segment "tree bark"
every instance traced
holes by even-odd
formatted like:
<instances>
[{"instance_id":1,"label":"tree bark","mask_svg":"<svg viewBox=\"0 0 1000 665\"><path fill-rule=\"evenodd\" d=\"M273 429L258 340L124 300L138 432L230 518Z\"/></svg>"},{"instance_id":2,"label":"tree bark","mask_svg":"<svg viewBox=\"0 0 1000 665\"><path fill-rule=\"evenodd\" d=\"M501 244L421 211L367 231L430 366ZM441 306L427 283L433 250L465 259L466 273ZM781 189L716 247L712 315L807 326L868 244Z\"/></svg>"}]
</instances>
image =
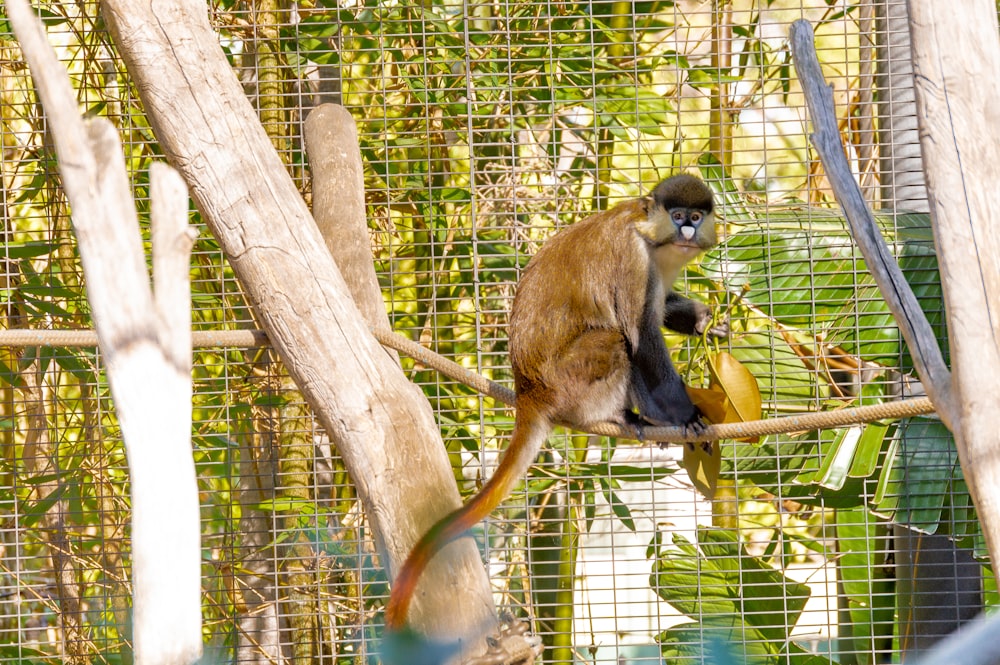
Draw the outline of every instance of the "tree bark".
<instances>
[{"instance_id":1,"label":"tree bark","mask_svg":"<svg viewBox=\"0 0 1000 665\"><path fill-rule=\"evenodd\" d=\"M919 534L901 525L895 525L893 541L899 618L900 647L904 654L925 649L982 609L981 568L970 549L962 547L946 536L935 534ZM919 137L909 27L909 18L905 0L867 0L873 5L876 25L878 64L877 86L879 94L878 115L882 193L882 206L901 211L929 212ZM941 576L940 570L951 570L951 575Z\"/></svg>"},{"instance_id":2,"label":"tree bark","mask_svg":"<svg viewBox=\"0 0 1000 665\"><path fill-rule=\"evenodd\" d=\"M880 232L853 176L846 158L836 118L832 90L825 82L814 47L812 26L804 19L798 19L790 27L790 40L795 68L807 102L813 127L810 139L820 156L829 182L849 224L852 237L865 259L867 265L897 324L910 352L916 370L941 419L949 428L954 417L951 375L945 363L935 334Z\"/></svg>"},{"instance_id":3,"label":"tree bark","mask_svg":"<svg viewBox=\"0 0 1000 665\"><path fill-rule=\"evenodd\" d=\"M311 111L305 121L305 142L312 178L312 211L317 226L357 306L369 326L389 328L390 323L374 266L366 214L363 168L355 121L346 109L336 104L322 104ZM384 350L398 360L394 352Z\"/></svg>"},{"instance_id":4,"label":"tree bark","mask_svg":"<svg viewBox=\"0 0 1000 665\"><path fill-rule=\"evenodd\" d=\"M363 503L384 565L392 577L413 545L433 522L461 502L429 403L372 337L306 208L259 123L209 25L205 5L194 0L141 1L102 0L102 12L140 94L152 126L168 159L184 174L204 218L222 246L270 340L342 456ZM464 538L447 547L435 560L419 590L410 619L413 627L437 639L466 639L496 625L486 577L473 541ZM485 646L482 639L473 640L474 650Z\"/></svg>"},{"instance_id":5,"label":"tree bark","mask_svg":"<svg viewBox=\"0 0 1000 665\"><path fill-rule=\"evenodd\" d=\"M285 665L287 657L282 641L282 625L280 613L280 599L275 581L277 577L277 555L273 516L258 506L275 497L274 481L277 476L277 426L268 406L254 404L250 422L240 423L237 438L240 442L240 480L236 491L241 511L238 563L227 573L234 578L229 582L236 613L235 662L250 665Z\"/></svg>"},{"instance_id":6,"label":"tree bark","mask_svg":"<svg viewBox=\"0 0 1000 665\"><path fill-rule=\"evenodd\" d=\"M48 546L59 610L60 643L60 658L69 665L83 665L90 660L83 625L80 577L66 524L68 508L65 500L57 499L45 512L40 522L39 537ZM30 477L48 479L35 485L33 498L38 505L50 500L54 493L65 491L65 481L57 449L51 439L43 385L43 371L37 358L22 373L23 385L20 389L26 406L25 415L28 425L20 460Z\"/></svg>"},{"instance_id":7,"label":"tree bark","mask_svg":"<svg viewBox=\"0 0 1000 665\"><path fill-rule=\"evenodd\" d=\"M908 1L921 142L929 201L946 305L951 352L955 419L953 427L962 468L977 510L993 562L1000 558L1000 438L1000 262L1000 189L996 186L1000 163L1000 144L994 139L1000 132L1000 45L996 7L992 0L967 0L959 4Z\"/></svg>"}]
</instances>

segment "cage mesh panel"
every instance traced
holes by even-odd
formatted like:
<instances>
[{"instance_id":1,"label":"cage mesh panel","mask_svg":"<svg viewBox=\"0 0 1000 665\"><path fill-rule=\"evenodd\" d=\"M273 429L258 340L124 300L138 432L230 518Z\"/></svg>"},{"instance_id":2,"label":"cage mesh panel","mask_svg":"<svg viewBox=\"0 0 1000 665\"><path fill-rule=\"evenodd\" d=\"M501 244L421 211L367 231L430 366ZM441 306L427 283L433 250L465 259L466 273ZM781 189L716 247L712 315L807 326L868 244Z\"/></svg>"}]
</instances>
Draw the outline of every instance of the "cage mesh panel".
<instances>
[{"instance_id":1,"label":"cage mesh panel","mask_svg":"<svg viewBox=\"0 0 1000 665\"><path fill-rule=\"evenodd\" d=\"M910 365L879 294L855 254L816 156L808 146L806 113L785 40L789 24L800 17L812 21L852 167L875 208L926 211L900 10L904 2L617 2L365 3L295 2L270 13L233 2L210 2L210 19L254 106L281 119L265 126L305 197L312 195L300 131L309 108L322 101L341 102L358 122L374 261L394 328L471 369L510 385L505 326L517 278L531 256L558 228L644 192L675 171L699 172L718 191L723 245L686 273L678 288L730 311L734 334L723 343L758 379L767 415L780 415L909 392ZM879 425L720 444L727 490L712 504L699 496L680 467L682 447L656 448L557 431L522 486L475 532L499 606L528 621L547 646L544 662L699 663L721 643L752 663L847 662L898 662L901 651L924 646L996 594L969 552L985 553L952 442L938 422L923 418L898 429ZM274 354L267 349L217 348L194 352L194 442L202 511L205 662L276 662L306 653L316 662L376 662L388 587L366 519L342 463ZM4 454L0 467L0 662L129 662L129 473L100 353L92 349L0 348ZM0 41L4 328L91 328L75 243L42 112L12 34ZM93 4L42 2L42 17L86 112L107 117L119 128L147 240L149 163L161 154L133 86ZM492 471L511 431L512 413L405 358L404 369L433 405L463 495L470 495ZM255 320L219 247L194 211L199 237L192 256L193 320L197 330L256 328ZM885 213L879 220L943 339L943 307L925 218ZM679 366L691 384L709 381L704 344L668 335ZM966 586L938 596L921 592L957 578ZM278 49L276 67L263 67L257 55ZM282 83L276 96L260 83L275 77Z\"/></svg>"}]
</instances>

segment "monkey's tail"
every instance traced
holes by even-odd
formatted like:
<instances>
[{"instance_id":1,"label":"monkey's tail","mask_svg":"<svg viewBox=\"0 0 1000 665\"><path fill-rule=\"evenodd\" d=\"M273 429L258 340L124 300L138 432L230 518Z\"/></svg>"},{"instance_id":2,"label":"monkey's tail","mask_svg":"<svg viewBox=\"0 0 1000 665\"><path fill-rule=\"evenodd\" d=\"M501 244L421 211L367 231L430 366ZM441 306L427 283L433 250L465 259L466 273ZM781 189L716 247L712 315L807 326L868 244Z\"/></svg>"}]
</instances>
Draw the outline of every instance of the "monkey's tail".
<instances>
[{"instance_id":1,"label":"monkey's tail","mask_svg":"<svg viewBox=\"0 0 1000 665\"><path fill-rule=\"evenodd\" d=\"M427 531L407 557L392 586L390 598L385 611L386 630L393 631L401 629L405 624L409 606L418 580L436 553L453 540L459 537L489 515L511 491L516 483L529 469L552 427L549 419L534 409L518 408L514 428L510 442L495 472L480 491L464 505L442 518Z\"/></svg>"}]
</instances>

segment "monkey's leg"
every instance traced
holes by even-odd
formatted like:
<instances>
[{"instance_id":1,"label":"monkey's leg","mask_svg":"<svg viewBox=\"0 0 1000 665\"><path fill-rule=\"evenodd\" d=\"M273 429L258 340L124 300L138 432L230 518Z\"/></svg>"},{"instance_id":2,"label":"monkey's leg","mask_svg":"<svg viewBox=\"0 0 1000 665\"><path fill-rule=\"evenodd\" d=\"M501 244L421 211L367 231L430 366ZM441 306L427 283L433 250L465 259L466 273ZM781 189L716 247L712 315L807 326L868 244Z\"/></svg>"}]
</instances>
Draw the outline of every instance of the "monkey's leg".
<instances>
[{"instance_id":1,"label":"monkey's leg","mask_svg":"<svg viewBox=\"0 0 1000 665\"><path fill-rule=\"evenodd\" d=\"M630 394L643 420L656 425L682 426L695 433L703 429L704 425L700 419L701 415L688 396L684 382L674 368L660 331L659 322L647 321L640 331L639 342L632 355L632 374Z\"/></svg>"},{"instance_id":2,"label":"monkey's leg","mask_svg":"<svg viewBox=\"0 0 1000 665\"><path fill-rule=\"evenodd\" d=\"M545 394L538 398L554 407L554 419L584 425L608 421L630 426L631 401L629 391L632 367L624 338L618 330L604 328L587 330L579 334L561 348L559 353L548 360L543 368Z\"/></svg>"}]
</instances>

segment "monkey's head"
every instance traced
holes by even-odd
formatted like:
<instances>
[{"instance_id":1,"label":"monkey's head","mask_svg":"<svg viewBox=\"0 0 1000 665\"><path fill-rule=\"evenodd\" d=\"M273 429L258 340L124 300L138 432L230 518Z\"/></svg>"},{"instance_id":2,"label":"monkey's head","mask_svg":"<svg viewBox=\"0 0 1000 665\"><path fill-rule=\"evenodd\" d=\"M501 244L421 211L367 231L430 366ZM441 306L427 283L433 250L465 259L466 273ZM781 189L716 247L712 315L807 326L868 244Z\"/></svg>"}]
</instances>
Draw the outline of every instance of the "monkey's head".
<instances>
[{"instance_id":1,"label":"monkey's head","mask_svg":"<svg viewBox=\"0 0 1000 665\"><path fill-rule=\"evenodd\" d=\"M680 174L669 178L660 183L646 200L647 219L636 224L639 233L656 247L672 245L691 257L714 246L717 242L715 226L713 192L698 176Z\"/></svg>"}]
</instances>

